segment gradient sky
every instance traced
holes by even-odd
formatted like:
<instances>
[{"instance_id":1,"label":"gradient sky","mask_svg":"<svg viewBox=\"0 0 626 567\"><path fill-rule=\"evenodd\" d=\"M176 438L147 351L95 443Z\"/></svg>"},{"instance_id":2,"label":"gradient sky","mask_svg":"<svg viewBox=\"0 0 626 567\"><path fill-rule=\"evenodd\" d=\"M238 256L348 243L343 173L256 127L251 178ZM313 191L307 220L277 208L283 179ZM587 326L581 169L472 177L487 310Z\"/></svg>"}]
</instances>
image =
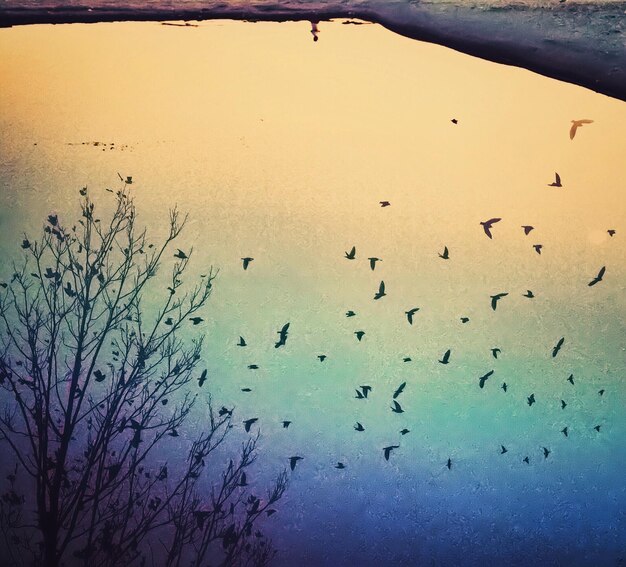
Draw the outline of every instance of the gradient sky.
<instances>
[{"instance_id":1,"label":"gradient sky","mask_svg":"<svg viewBox=\"0 0 626 567\"><path fill-rule=\"evenodd\" d=\"M266 523L279 551L277 565L485 564L613 565L626 547L625 490L625 255L626 106L621 102L514 68L497 65L395 35L375 25L321 24L320 42L313 43L307 24L213 22L184 29L151 23L20 27L0 30L0 254L5 278L23 231L34 233L51 210L72 219L78 208L78 188L88 184L93 199L106 202L119 174L133 176L139 215L155 239L164 233L169 206L191 211L183 244L193 248L197 274L212 264L221 270L207 313L206 367L210 370L212 394L219 403L236 405L239 418L258 417L262 433L256 482L261 486L294 454L303 455L279 513ZM403 380L408 385L399 399L406 411L400 417L389 410L391 394ZM286 321L292 322L286 348L273 349L276 333ZM491 217L503 217L489 241L478 223ZM375 388L367 402L354 400L354 388L367 382ZM594 119L569 140L570 119ZM385 463L381 447L399 442L402 447ZM371 298L383 278L389 295L376 303ZM586 284L605 265L605 280L591 289ZM493 313L489 295L510 292ZM491 368L496 372L481 391L476 381ZM562 335L567 341L557 359L549 354ZM546 187L558 170L565 188ZM402 312L421 307L411 327ZM239 258L250 255L256 259L244 273ZM436 361L450 347L451 363L445 367ZM234 346L240 334L249 342L246 350ZM383 258L373 273L367 256ZM351 429L357 419L367 427L362 434ZM492 360L490 348L502 348L500 360ZM342 258L355 245L357 261ZM530 236L523 235L522 224L536 226ZM525 399L532 392L538 402L530 409ZM348 465L343 472L332 468L339 459ZM294 421L289 430L280 428L282 418ZM528 288L536 293L534 301L521 296ZM574 388L565 380L571 372L577 377ZM451 260L437 258L446 245ZM361 344L352 334L367 331ZM531 246L544 244L541 257ZM553 450L544 461L542 446Z\"/></svg>"}]
</instances>

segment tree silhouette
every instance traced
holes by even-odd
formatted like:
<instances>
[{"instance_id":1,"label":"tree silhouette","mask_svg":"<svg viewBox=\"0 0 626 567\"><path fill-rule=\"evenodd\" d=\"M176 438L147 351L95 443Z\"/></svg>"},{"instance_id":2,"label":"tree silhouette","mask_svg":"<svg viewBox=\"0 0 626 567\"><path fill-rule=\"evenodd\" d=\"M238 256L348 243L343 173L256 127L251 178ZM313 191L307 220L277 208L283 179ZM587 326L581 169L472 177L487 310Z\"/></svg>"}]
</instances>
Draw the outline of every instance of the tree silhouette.
<instances>
[{"instance_id":1,"label":"tree silhouette","mask_svg":"<svg viewBox=\"0 0 626 567\"><path fill-rule=\"evenodd\" d=\"M175 209L170 211L168 232L160 245L149 243L145 230L139 229L128 177L105 218L99 219L86 187L80 191L81 219L69 230L55 213L47 216L39 242L25 236L21 244L23 261L13 264L10 281L0 283L0 399L5 406L0 416L1 462L7 467L0 504L2 553L11 564L116 566L125 565L267 565L274 553L270 542L259 530L260 521L272 514L288 483L283 469L262 499L250 492L245 472L255 460L258 435L248 437L232 459L224 442L232 428L233 410L215 409L203 386L208 372L198 372L204 335L185 341L180 335L201 331L201 311L210 297L216 273L211 267L191 289L183 283L193 251L170 250L188 220ZM195 438L186 437L184 425L193 412L201 412L202 429ZM166 261L173 263L170 274L161 274L158 267Z\"/></svg>"}]
</instances>

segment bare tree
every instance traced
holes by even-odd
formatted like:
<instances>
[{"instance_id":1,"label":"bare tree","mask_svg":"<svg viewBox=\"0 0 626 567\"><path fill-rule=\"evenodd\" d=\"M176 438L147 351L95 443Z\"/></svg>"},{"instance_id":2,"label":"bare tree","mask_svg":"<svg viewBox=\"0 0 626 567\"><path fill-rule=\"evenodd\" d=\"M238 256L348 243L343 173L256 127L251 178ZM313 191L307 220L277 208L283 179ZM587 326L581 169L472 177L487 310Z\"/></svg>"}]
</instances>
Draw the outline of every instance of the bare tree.
<instances>
[{"instance_id":1,"label":"bare tree","mask_svg":"<svg viewBox=\"0 0 626 567\"><path fill-rule=\"evenodd\" d=\"M0 542L12 564L110 566L144 564L175 566L181 564L266 565L274 554L270 543L259 530L260 519L273 515L274 506L286 490L287 478L284 470L263 498L250 493L245 472L255 460L257 437L250 437L231 460L224 442L231 428L233 411L223 407L216 412L209 396L197 398L207 373L197 376L204 335L185 341L180 336L202 324L201 312L210 296L217 273L210 268L191 289L183 282L193 251L176 250L169 275L158 271L188 220L175 209L170 212L168 233L160 245L149 243L145 230L138 229L129 179L117 193L107 220L98 218L86 188L81 190L81 218L70 230L55 213L47 217L40 240L32 241L25 235L21 245L24 260L13 265L10 281L0 283L0 398L5 407L0 416L0 445L4 464L9 465L0 504ZM205 407L201 431L191 442L179 434L196 406ZM182 456L167 462L168 451Z\"/></svg>"}]
</instances>

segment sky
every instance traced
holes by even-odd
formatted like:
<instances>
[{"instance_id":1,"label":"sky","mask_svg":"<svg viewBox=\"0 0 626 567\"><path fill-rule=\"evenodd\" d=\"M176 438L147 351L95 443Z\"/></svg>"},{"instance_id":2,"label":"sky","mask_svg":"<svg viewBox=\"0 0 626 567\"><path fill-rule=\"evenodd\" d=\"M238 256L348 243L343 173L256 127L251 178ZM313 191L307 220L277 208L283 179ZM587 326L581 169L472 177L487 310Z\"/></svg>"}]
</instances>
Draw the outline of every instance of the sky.
<instances>
[{"instance_id":1,"label":"sky","mask_svg":"<svg viewBox=\"0 0 626 567\"><path fill-rule=\"evenodd\" d=\"M265 525L278 549L277 565L464 564L524 564L615 565L626 545L623 437L626 433L624 337L626 114L624 103L575 86L398 36L376 25L322 24L319 42L313 43L307 22L285 24L214 21L186 28L149 23L19 27L0 30L0 256L4 278L24 232L34 233L50 211L71 219L77 213L79 188L89 186L93 199L106 202L119 177L131 175L140 220L155 239L163 236L170 206L191 213L182 246L193 249L193 269L202 274L210 264L221 269L205 316L207 339L204 358L212 396L244 418L258 417L262 436L255 482L262 486L295 454L302 455L279 511ZM398 400L406 412L398 416L390 410L392 392L404 381L407 385ZM274 349L277 330L291 322L286 347ZM571 119L594 119L569 140ZM355 400L354 393L361 383L374 387L368 400ZM489 240L478 223L500 217ZM390 444L401 445L386 463L381 449ZM586 285L606 265L604 281L593 287ZM508 292L493 312L489 296ZM492 369L495 373L480 390L477 379ZM372 300L383 279L388 296ZM551 349L564 336L563 350L553 359ZM452 351L449 365L437 363L447 348ZM411 326L403 312L420 307ZM240 264L243 256L255 258L246 272ZM564 187L548 187L557 171ZM241 334L250 345L244 349L235 346ZM381 257L373 272L366 258ZM525 400L532 392L538 402L530 408ZM536 228L526 237L520 226L527 224ZM355 261L343 256L355 245ZM447 245L451 259L438 257ZM357 420L367 431L353 431ZM293 420L288 431L279 422ZM544 460L542 446L553 452ZM353 334L365 330L361 343Z\"/></svg>"}]
</instances>

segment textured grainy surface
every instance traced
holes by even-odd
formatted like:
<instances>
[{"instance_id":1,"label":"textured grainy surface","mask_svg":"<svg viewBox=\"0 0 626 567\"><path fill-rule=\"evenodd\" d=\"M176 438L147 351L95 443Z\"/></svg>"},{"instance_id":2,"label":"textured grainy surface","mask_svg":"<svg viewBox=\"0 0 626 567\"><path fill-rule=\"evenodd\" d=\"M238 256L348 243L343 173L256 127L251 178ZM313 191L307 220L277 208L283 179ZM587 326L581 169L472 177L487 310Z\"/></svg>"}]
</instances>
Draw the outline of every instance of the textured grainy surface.
<instances>
[{"instance_id":1,"label":"textured grainy surface","mask_svg":"<svg viewBox=\"0 0 626 567\"><path fill-rule=\"evenodd\" d=\"M305 457L294 472L286 501L266 525L279 549L278 565L616 565L625 547L625 413L624 302L626 214L624 199L626 110L623 103L574 86L397 36L378 26L321 25L320 42L312 43L307 23L290 24L213 22L185 29L148 23L17 27L0 32L0 281L7 278L24 230L32 235L50 211L75 218L79 188L88 184L93 200L106 203L119 173L133 176L140 220L155 237L163 232L167 208L175 203L192 214L185 240L199 274L211 263L221 269L206 316L208 385L217 403L236 406L237 419L257 417L263 434L257 472L247 480L259 488L295 453ZM390 412L391 394L405 380L401 415ZM276 332L287 321L292 322L286 347L273 349ZM571 142L567 133L573 118L594 118ZM502 217L489 241L478 223L493 216ZM368 401L355 400L353 390L364 383L374 386ZM586 283L606 264L605 281L590 289ZM489 295L509 291L495 312L490 309ZM383 278L389 295L377 302L371 298ZM556 170L562 175L564 189L547 188ZM389 444L401 445L385 463L381 448ZM555 359L550 351L560 336L567 340ZM249 255L256 259L244 274L239 258ZM412 327L402 313L420 306ZM492 369L496 371L481 390L477 378ZM373 273L367 264L369 255L383 258ZM448 348L453 351L447 367L436 362ZM351 263L342 256L354 244L358 258ZM437 257L446 245L451 252L448 262ZM536 229L526 237L519 226L529 223ZM248 348L236 347L239 334L247 338ZM361 329L367 333L359 344L352 333ZM361 434L352 429L357 419L366 426ZM503 349L499 360L491 358L492 347ZM529 288L536 293L532 301L521 296ZM281 429L282 418L294 421L288 430ZM532 392L537 400L530 408L525 400ZM540 257L531 246L545 245ZM542 446L553 452L544 460Z\"/></svg>"},{"instance_id":2,"label":"textured grainy surface","mask_svg":"<svg viewBox=\"0 0 626 567\"><path fill-rule=\"evenodd\" d=\"M127 20L204 19L226 18L275 21L358 17L379 23L403 35L440 44L493 61L524 67L547 76L574 83L626 101L626 54L624 32L626 5L623 1L561 2L538 0L452 0L419 2L408 0L332 0L327 2L294 0L270 1L213 0L141 1L94 0L90 2L79 0L56 1L4 0L0 5L0 24L86 22Z\"/></svg>"}]
</instances>

